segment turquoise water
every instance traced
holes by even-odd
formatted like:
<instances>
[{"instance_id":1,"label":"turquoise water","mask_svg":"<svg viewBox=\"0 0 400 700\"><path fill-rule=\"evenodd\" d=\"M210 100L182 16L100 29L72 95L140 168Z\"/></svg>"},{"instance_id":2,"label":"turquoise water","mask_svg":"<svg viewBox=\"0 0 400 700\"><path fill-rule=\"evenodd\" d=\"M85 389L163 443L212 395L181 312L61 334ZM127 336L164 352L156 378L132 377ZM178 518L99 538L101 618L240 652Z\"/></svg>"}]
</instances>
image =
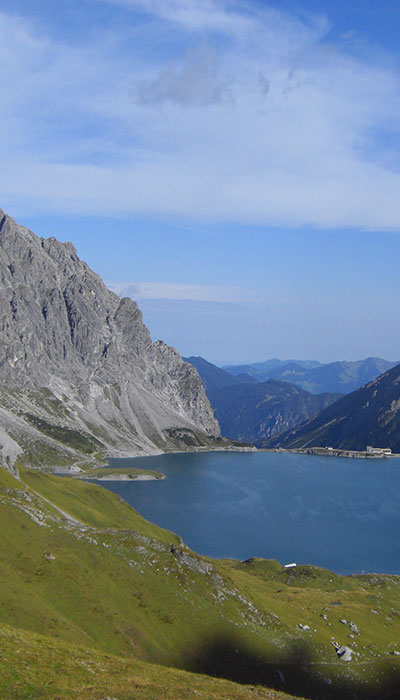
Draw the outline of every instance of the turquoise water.
<instances>
[{"instance_id":1,"label":"turquoise water","mask_svg":"<svg viewBox=\"0 0 400 700\"><path fill-rule=\"evenodd\" d=\"M159 470L167 476L166 480L143 482L101 482L103 486L120 495L146 518L181 535L186 544L199 553L215 557L231 557L243 560L252 557L275 558L283 564L293 562L319 565L344 574L362 572L400 573L400 459L380 460L351 459L290 454L209 452L172 454L132 459L111 459L109 465Z\"/></svg>"}]
</instances>

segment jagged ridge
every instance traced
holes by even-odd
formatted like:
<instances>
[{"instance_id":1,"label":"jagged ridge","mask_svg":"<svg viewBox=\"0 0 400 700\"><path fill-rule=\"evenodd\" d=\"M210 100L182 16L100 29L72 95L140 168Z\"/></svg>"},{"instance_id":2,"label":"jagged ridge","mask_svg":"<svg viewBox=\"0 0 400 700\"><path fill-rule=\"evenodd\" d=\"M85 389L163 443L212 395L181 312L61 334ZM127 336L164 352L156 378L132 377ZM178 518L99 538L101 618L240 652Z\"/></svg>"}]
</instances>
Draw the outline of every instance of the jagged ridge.
<instances>
[{"instance_id":1,"label":"jagged ridge","mask_svg":"<svg viewBox=\"0 0 400 700\"><path fill-rule=\"evenodd\" d=\"M211 436L219 436L219 430L197 372L181 358L178 352L161 341L152 342L137 304L128 298L121 299L107 288L99 276L80 260L72 243L60 243L56 238L42 239L0 211L0 323L3 341L0 348L0 393L1 397L0 424L7 435L2 434L3 459L13 460L19 446L29 454L46 444L47 460L70 461L74 454L83 452L74 441L78 432L87 440L86 453L106 452L115 455L149 454L177 445L176 430L184 431L187 443L200 444ZM61 433L51 432L54 425L66 431L60 452L59 446Z\"/></svg>"}]
</instances>

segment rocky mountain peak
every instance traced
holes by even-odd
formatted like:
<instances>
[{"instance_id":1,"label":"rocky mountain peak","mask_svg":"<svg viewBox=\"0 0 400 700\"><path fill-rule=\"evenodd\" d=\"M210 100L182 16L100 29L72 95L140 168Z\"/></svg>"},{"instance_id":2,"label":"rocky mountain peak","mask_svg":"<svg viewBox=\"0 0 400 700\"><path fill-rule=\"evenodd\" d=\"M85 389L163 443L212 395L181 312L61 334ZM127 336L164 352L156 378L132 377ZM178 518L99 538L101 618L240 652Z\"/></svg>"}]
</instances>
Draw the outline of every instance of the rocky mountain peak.
<instances>
[{"instance_id":1,"label":"rocky mountain peak","mask_svg":"<svg viewBox=\"0 0 400 700\"><path fill-rule=\"evenodd\" d=\"M5 418L1 424L14 440L25 442L23 425L17 430L12 416L39 415L49 424L72 430L82 430L101 442L109 453L137 454L158 451L170 447L169 431L183 428L205 436L219 435L219 430L196 370L184 362L177 351L160 341L153 343L138 305L129 298L121 299L108 289L99 276L80 260L72 243L62 243L53 237L44 240L18 224L0 210L0 325L3 341L0 347L0 387L7 400L11 417ZM30 404L33 395L40 395L40 408L36 409ZM56 414L48 409L53 398L57 407Z\"/></svg>"}]
</instances>

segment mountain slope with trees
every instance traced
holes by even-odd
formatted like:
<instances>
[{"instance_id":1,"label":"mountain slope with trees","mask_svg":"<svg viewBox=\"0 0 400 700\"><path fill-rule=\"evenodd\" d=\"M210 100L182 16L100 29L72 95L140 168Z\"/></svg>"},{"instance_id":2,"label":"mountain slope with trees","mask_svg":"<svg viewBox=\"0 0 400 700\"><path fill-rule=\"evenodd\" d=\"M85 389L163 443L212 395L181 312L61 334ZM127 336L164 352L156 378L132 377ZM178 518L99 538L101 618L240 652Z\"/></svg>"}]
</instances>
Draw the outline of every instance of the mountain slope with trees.
<instances>
[{"instance_id":1,"label":"mountain slope with trees","mask_svg":"<svg viewBox=\"0 0 400 700\"><path fill-rule=\"evenodd\" d=\"M365 450L367 445L384 448L389 447L393 452L400 453L400 365L396 365L378 378L350 394L343 397L313 418L291 430L268 441L260 441L259 446L294 448L317 446L331 446L338 449Z\"/></svg>"},{"instance_id":2,"label":"mountain slope with trees","mask_svg":"<svg viewBox=\"0 0 400 700\"><path fill-rule=\"evenodd\" d=\"M208 396L216 417L219 422L222 434L226 437L249 442L253 442L291 428L317 413L327 406L336 401L341 395L327 393L318 395L314 395L287 382L274 380L253 384L245 384L230 386L209 391Z\"/></svg>"},{"instance_id":3,"label":"mountain slope with trees","mask_svg":"<svg viewBox=\"0 0 400 700\"><path fill-rule=\"evenodd\" d=\"M285 381L270 380L265 382L259 382L243 374L234 376L201 358L187 358L188 363L193 361L202 379L215 416L218 421L223 435L235 440L254 442L295 426L307 419L338 399L342 395L330 393L314 395Z\"/></svg>"}]
</instances>

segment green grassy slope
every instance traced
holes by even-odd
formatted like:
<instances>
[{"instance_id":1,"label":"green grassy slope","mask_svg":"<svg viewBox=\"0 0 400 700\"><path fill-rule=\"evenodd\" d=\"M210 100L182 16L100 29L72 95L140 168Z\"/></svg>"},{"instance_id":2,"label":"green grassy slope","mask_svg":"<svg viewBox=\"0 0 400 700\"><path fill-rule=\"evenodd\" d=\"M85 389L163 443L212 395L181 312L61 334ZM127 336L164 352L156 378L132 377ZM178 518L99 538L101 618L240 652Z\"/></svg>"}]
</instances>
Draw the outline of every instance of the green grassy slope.
<instances>
[{"instance_id":1,"label":"green grassy slope","mask_svg":"<svg viewBox=\"0 0 400 700\"><path fill-rule=\"evenodd\" d=\"M182 700L188 698L198 698L204 700L290 700L293 696L259 687L240 685L221 679L214 679L206 676L168 668L134 659L122 658L62 642L37 634L15 629L7 625L0 625L0 697L9 700L96 700L107 697L122 700Z\"/></svg>"},{"instance_id":2,"label":"green grassy slope","mask_svg":"<svg viewBox=\"0 0 400 700\"><path fill-rule=\"evenodd\" d=\"M184 546L176 535L148 523L115 495L95 485L21 469L21 482L0 468L0 625L12 625L0 645L0 698L103 698L191 697L190 679L166 668L152 671L145 661L265 688L275 688L301 697L331 699L394 697L400 688L400 658L392 653L400 649L400 583L398 577L382 576L341 577L312 566L287 570L275 561L214 561L197 555ZM272 697L263 691L224 687L196 676L200 697L223 698ZM351 663L340 662L331 642L349 645L355 653ZM64 660L68 655L67 645L74 645L72 671ZM40 672L32 659L40 655ZM106 689L115 673L115 688ZM182 683L181 695L172 689ZM60 511L70 514L76 521L69 520ZM54 668L59 669L60 679L54 677ZM123 673L132 680L124 685ZM140 689L134 694L130 682Z\"/></svg>"}]
</instances>

